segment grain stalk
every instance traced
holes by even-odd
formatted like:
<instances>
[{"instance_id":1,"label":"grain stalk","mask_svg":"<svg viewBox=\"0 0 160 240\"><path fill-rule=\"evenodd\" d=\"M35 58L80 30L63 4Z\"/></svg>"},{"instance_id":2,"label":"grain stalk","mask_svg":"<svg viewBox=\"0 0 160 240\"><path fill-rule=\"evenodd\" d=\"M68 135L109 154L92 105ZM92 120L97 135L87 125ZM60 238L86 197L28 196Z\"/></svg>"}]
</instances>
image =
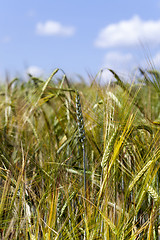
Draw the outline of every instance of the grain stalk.
<instances>
[{"instance_id":1,"label":"grain stalk","mask_svg":"<svg viewBox=\"0 0 160 240\"><path fill-rule=\"evenodd\" d=\"M79 138L81 143L83 154L83 163L84 179L84 186L85 200L87 197L87 189L86 172L86 164L85 147L85 136L84 123L82 111L81 107L80 98L78 91L76 91L76 107L77 121L79 133ZM85 202L84 201L85 213L85 220L86 218L87 214ZM84 239L86 239L86 228L85 230Z\"/></svg>"}]
</instances>

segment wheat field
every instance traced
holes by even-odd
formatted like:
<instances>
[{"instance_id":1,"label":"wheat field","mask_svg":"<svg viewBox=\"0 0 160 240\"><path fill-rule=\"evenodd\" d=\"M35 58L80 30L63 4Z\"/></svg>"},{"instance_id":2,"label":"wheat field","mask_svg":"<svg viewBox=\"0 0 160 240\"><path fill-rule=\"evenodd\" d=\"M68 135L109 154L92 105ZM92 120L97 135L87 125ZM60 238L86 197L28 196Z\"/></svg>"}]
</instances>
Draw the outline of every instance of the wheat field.
<instances>
[{"instance_id":1,"label":"wheat field","mask_svg":"<svg viewBox=\"0 0 160 240\"><path fill-rule=\"evenodd\" d=\"M156 70L144 71L140 69L141 77L130 83L123 81L114 71L110 70L116 80L112 83L101 86L95 78L89 84L71 82L65 74L57 81L56 76L60 69L55 69L50 77L45 81L30 75L28 81L24 82L17 78L10 82L1 85L0 90L0 212L0 239L5 240L14 239L41 240L60 239L65 240L70 239L79 240L83 239L90 240L100 239L105 240L135 240L139 239L154 240L160 239L160 108L160 73Z\"/></svg>"}]
</instances>

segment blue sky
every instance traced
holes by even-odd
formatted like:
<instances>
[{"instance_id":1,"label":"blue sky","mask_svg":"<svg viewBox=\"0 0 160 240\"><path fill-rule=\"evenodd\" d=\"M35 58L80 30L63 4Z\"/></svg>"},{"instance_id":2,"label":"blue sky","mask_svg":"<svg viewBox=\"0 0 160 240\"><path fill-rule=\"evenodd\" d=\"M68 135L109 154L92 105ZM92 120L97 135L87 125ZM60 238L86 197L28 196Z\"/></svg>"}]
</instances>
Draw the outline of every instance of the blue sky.
<instances>
[{"instance_id":1,"label":"blue sky","mask_svg":"<svg viewBox=\"0 0 160 240\"><path fill-rule=\"evenodd\" d=\"M94 75L102 68L112 68L123 75L139 66L146 67L147 59L148 55L158 69L160 65L160 0L129 0L94 0L83 0L79 1L71 0L26 0L28 1L11 0L1 1L0 12L0 80L4 77L7 70L11 76L19 75L24 76L27 71L33 74L47 76L57 67L61 68L69 75L79 74L87 78L87 73ZM107 79L109 76L107 72L103 77Z\"/></svg>"}]
</instances>

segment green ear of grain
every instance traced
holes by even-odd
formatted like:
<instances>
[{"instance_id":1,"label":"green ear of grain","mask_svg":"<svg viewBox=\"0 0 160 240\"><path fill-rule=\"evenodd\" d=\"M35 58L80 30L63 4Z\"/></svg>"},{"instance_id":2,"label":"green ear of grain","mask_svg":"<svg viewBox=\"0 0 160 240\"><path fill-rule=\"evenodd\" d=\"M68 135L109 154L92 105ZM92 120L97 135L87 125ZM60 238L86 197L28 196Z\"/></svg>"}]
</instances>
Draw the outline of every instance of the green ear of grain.
<instances>
[{"instance_id":1,"label":"green ear of grain","mask_svg":"<svg viewBox=\"0 0 160 240\"><path fill-rule=\"evenodd\" d=\"M118 136L119 131L117 127L113 133L107 144L106 148L105 148L101 163L102 168L105 168L107 164L108 162L109 164L109 157L110 159L112 152L113 154L115 144Z\"/></svg>"},{"instance_id":2,"label":"green ear of grain","mask_svg":"<svg viewBox=\"0 0 160 240\"><path fill-rule=\"evenodd\" d=\"M46 82L45 82L43 87L42 88L41 92L39 96L39 100L43 94L49 83L57 72L59 71L59 68L58 68L56 69L55 69L51 75Z\"/></svg>"},{"instance_id":3,"label":"green ear of grain","mask_svg":"<svg viewBox=\"0 0 160 240\"><path fill-rule=\"evenodd\" d=\"M148 161L147 165L146 163L145 165L140 171L138 174L136 174L135 178L133 180L130 184L129 187L129 191L131 191L132 190L134 186L145 172L146 172L151 165L152 163L152 161Z\"/></svg>"}]
</instances>

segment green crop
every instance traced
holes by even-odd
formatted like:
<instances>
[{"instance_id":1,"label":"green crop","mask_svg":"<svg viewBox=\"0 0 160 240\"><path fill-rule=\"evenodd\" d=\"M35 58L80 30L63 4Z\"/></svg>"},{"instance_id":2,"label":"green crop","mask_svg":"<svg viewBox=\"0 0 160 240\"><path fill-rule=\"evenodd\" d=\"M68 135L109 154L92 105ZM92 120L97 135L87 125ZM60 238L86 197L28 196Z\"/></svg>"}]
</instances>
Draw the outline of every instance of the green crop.
<instances>
[{"instance_id":1,"label":"green crop","mask_svg":"<svg viewBox=\"0 0 160 240\"><path fill-rule=\"evenodd\" d=\"M98 239L109 240L118 239L116 240L158 239L160 228L160 131L160 73L155 70L145 72L140 68L141 78L131 83L124 82L114 71L110 70L115 78L115 82L101 86L95 79L90 85L70 82L63 72L62 79L56 80L56 74L61 69L56 69L46 81L31 76L27 82L22 82L18 79L0 86L0 189L0 239L6 240L11 239L48 239L77 240L81 239L94 240Z\"/></svg>"}]
</instances>

